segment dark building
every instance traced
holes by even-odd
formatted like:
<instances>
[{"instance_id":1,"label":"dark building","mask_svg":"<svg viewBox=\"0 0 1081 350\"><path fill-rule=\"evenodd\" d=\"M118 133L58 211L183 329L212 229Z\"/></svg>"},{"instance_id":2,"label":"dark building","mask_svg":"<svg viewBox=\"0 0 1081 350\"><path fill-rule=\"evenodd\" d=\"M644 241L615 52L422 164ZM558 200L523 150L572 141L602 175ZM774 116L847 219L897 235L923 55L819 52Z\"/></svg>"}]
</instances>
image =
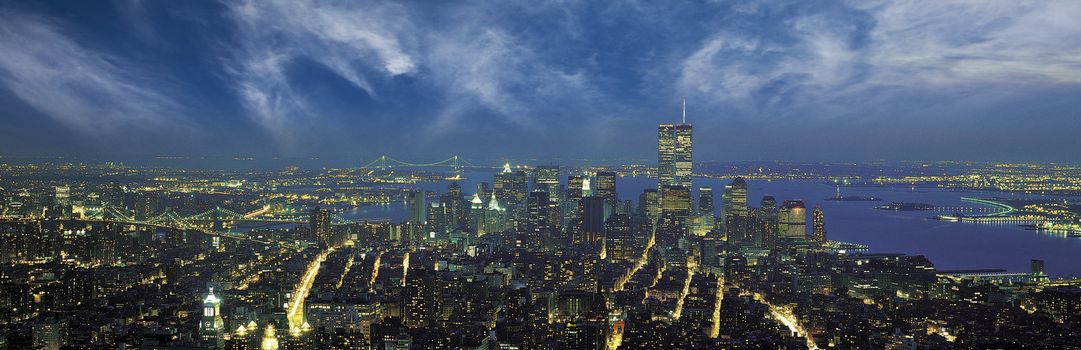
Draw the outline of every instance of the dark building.
<instances>
[{"instance_id":1,"label":"dark building","mask_svg":"<svg viewBox=\"0 0 1081 350\"><path fill-rule=\"evenodd\" d=\"M317 206L311 210L309 218L309 226L311 235L318 241L325 244L331 244L331 228L329 214L328 210Z\"/></svg>"}]
</instances>

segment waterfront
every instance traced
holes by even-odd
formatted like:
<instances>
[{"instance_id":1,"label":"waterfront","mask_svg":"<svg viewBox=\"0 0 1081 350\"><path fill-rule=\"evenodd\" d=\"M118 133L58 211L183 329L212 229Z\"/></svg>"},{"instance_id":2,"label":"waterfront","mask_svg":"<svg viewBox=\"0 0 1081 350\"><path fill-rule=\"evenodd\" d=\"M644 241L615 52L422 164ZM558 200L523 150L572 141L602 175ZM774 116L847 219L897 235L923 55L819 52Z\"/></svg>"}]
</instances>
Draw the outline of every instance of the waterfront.
<instances>
[{"instance_id":1,"label":"waterfront","mask_svg":"<svg viewBox=\"0 0 1081 350\"><path fill-rule=\"evenodd\" d=\"M822 181L808 180L748 181L748 204L755 207L764 194L774 196L779 201L786 199L802 199L810 207L821 204L826 216L826 225L829 239L868 245L871 252L925 255L941 270L999 268L1014 272L1027 272L1031 259L1045 259L1047 273L1053 277L1081 276L1081 238L1026 229L1016 224L984 224L945 222L931 218L944 212L926 211L894 211L874 209L883 202L859 201L828 201L824 199L835 195L836 188ZM962 197L985 198L1063 198L998 192L954 191L924 188L878 187L854 187L842 189L845 195L874 196L888 202L923 202L942 207L972 207L977 204L961 201ZM404 201L387 204L364 206L343 214L350 218L388 218L395 222L404 220L407 212ZM636 201L643 189L655 187L657 180L647 177L621 177L616 181L620 199ZM467 172L461 183L464 193L473 193L478 182L492 182L492 174L485 172ZM721 203L723 189L730 179L695 178L694 187L709 186L714 188L717 203ZM446 191L447 182L428 182L405 186L440 192ZM561 179L565 186L568 173L564 173Z\"/></svg>"}]
</instances>

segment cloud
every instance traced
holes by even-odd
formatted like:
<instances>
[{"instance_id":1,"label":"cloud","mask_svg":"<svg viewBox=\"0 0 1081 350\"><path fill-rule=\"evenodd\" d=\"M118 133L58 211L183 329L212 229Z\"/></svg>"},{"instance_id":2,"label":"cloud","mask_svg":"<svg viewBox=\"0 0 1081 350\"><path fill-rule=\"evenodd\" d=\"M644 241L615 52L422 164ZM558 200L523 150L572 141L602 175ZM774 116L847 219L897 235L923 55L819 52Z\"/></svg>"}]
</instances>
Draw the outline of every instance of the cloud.
<instances>
[{"instance_id":1,"label":"cloud","mask_svg":"<svg viewBox=\"0 0 1081 350\"><path fill-rule=\"evenodd\" d=\"M847 7L823 6L819 9L800 9L774 24L777 30L756 32L722 28L680 62L680 76L676 83L678 89L690 92L705 100L733 107L748 115L814 115L814 109L837 111L830 103L883 98L879 94L922 94L933 100L935 94L945 100L984 89L1000 92L1018 84L1052 85L1081 83L1081 23L1075 20L1081 13L1081 3L1066 1L1012 2L954 1L915 2L907 1L860 2ZM858 114L865 109L858 105L846 105L843 113Z\"/></svg>"},{"instance_id":2,"label":"cloud","mask_svg":"<svg viewBox=\"0 0 1081 350\"><path fill-rule=\"evenodd\" d=\"M86 134L103 135L131 129L160 131L164 127L188 127L183 119L178 116L178 105L163 88L168 83L125 59L85 47L67 35L53 22L36 16L11 10L0 10L0 84L30 106L68 126Z\"/></svg>"},{"instance_id":3,"label":"cloud","mask_svg":"<svg viewBox=\"0 0 1081 350\"><path fill-rule=\"evenodd\" d=\"M239 26L238 48L232 65L237 87L254 119L272 131L286 136L306 119L315 118L319 111L311 106L305 93L296 89L288 67L301 59L318 63L379 101L396 98L379 88L400 75L415 79L424 90L429 116L420 118L425 126L415 129L432 136L447 136L465 128L463 119L485 116L498 118L497 122L523 128L541 128L538 118L546 108L537 104L562 103L585 104L586 99L598 97L598 91L583 70L550 64L557 59L539 50L536 38L520 31L513 32L505 27L515 25L497 20L500 14L524 9L519 5L483 4L451 4L418 8L396 3L289 1L247 1L228 3L231 16ZM551 9L528 7L528 11L551 11L570 18L572 14L564 6L557 4ZM558 27L565 30L577 28L569 19Z\"/></svg>"},{"instance_id":4,"label":"cloud","mask_svg":"<svg viewBox=\"0 0 1081 350\"><path fill-rule=\"evenodd\" d=\"M300 58L317 62L358 88L374 96L378 95L366 73L374 68L383 75L392 76L414 73L417 66L400 34L411 32L405 8L391 3L351 6L347 3L307 1L240 1L227 3L230 14L238 26L237 49L229 59L236 86L253 119L279 136L289 138L295 123L318 113L309 106L303 92L294 90L289 74L289 66Z\"/></svg>"}]
</instances>

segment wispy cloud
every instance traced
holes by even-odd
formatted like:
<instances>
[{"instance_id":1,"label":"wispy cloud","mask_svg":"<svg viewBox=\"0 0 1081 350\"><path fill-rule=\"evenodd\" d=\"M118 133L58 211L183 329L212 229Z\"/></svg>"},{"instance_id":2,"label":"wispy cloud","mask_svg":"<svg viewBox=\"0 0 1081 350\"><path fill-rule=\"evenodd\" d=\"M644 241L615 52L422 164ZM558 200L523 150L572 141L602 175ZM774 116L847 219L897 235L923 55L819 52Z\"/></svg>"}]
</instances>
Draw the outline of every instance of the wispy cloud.
<instances>
[{"instance_id":1,"label":"wispy cloud","mask_svg":"<svg viewBox=\"0 0 1081 350\"><path fill-rule=\"evenodd\" d=\"M355 86L374 96L378 95L365 72L390 76L414 73L417 66L400 34L410 32L411 25L405 8L391 3L351 6L346 3L334 3L307 1L240 1L227 3L231 16L238 25L237 49L229 59L237 87L254 120L279 136L289 138L296 124L318 113L309 107L304 93L293 88L288 67L300 58L318 62Z\"/></svg>"},{"instance_id":2,"label":"wispy cloud","mask_svg":"<svg viewBox=\"0 0 1081 350\"><path fill-rule=\"evenodd\" d=\"M521 127L538 127L538 103L558 103L595 97L595 92L583 71L552 66L530 39L506 30L493 14L508 9L486 4L449 4L421 9L395 3L292 1L247 1L228 4L232 16L240 26L239 48L234 52L236 84L254 119L274 132L285 136L301 122L319 113L308 104L309 97L296 89L288 68L300 58L318 63L378 100L385 97L378 83L399 76L410 76L434 94L426 102L434 107L421 130L427 134L444 135L460 130L464 116L485 115L499 117L500 121Z\"/></svg>"},{"instance_id":3,"label":"wispy cloud","mask_svg":"<svg viewBox=\"0 0 1081 350\"><path fill-rule=\"evenodd\" d=\"M34 108L70 127L89 135L101 135L134 128L144 130L159 130L164 127L187 126L179 115L178 104L161 88L168 85L164 80L120 57L113 56L84 46L65 34L59 25L47 19L11 10L0 10L0 81L3 87Z\"/></svg>"},{"instance_id":4,"label":"wispy cloud","mask_svg":"<svg viewBox=\"0 0 1081 350\"><path fill-rule=\"evenodd\" d=\"M1081 3L1066 1L1013 2L955 1L914 2L908 1L860 2L846 8L823 7L823 11L799 11L780 23L779 35L722 29L681 62L681 74L676 86L711 101L742 108L746 114L795 113L806 115L815 113L793 109L825 104L841 99L877 98L882 91L969 91L1020 83L1029 84L1081 83L1081 23L1075 20L1081 13ZM859 108L845 106L852 112Z\"/></svg>"}]
</instances>

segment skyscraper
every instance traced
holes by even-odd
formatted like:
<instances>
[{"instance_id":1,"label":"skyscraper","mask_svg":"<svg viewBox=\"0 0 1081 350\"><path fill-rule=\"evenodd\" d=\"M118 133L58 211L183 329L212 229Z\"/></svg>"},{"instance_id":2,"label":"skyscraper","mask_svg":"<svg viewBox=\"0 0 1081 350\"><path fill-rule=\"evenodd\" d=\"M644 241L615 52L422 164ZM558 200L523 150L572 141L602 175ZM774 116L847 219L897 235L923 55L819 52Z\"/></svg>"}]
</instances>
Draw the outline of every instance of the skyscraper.
<instances>
[{"instance_id":1,"label":"skyscraper","mask_svg":"<svg viewBox=\"0 0 1081 350\"><path fill-rule=\"evenodd\" d=\"M723 197L724 206L722 209L722 216L727 235L731 239L742 241L751 241L748 217L747 192L747 184L741 177L737 177L729 184L725 186L725 191Z\"/></svg>"},{"instance_id":2,"label":"skyscraper","mask_svg":"<svg viewBox=\"0 0 1081 350\"><path fill-rule=\"evenodd\" d=\"M605 220L604 216L605 210L604 211L605 202L604 198L593 196L583 198L579 201L577 231L577 237L574 238L576 244L597 242L602 237L604 230Z\"/></svg>"},{"instance_id":3,"label":"skyscraper","mask_svg":"<svg viewBox=\"0 0 1081 350\"><path fill-rule=\"evenodd\" d=\"M716 215L715 210L714 199L712 187L705 186L699 188L699 195L698 208L700 215L707 215L714 216Z\"/></svg>"},{"instance_id":4,"label":"skyscraper","mask_svg":"<svg viewBox=\"0 0 1081 350\"><path fill-rule=\"evenodd\" d=\"M693 163L692 126L686 123L686 111L684 100L683 123L677 124L659 124L658 129L658 185L663 199L666 186L680 186L687 189L691 189L691 172ZM688 197L688 208L690 205L690 198Z\"/></svg>"},{"instance_id":5,"label":"skyscraper","mask_svg":"<svg viewBox=\"0 0 1081 350\"><path fill-rule=\"evenodd\" d=\"M554 201L558 201L560 185L560 170L558 166L538 166L534 172L533 192L540 191L549 193L549 200Z\"/></svg>"},{"instance_id":6,"label":"skyscraper","mask_svg":"<svg viewBox=\"0 0 1081 350\"><path fill-rule=\"evenodd\" d=\"M568 176L567 193L567 199L570 200L576 201L580 199L584 196L584 177L580 175L574 175Z\"/></svg>"},{"instance_id":7,"label":"skyscraper","mask_svg":"<svg viewBox=\"0 0 1081 350\"><path fill-rule=\"evenodd\" d=\"M407 192L407 205L409 213L408 221L415 225L423 225L427 220L427 204L424 190L417 189Z\"/></svg>"},{"instance_id":8,"label":"skyscraper","mask_svg":"<svg viewBox=\"0 0 1081 350\"><path fill-rule=\"evenodd\" d=\"M200 323L200 333L205 345L212 349L220 349L224 348L224 324L223 319L220 313L220 305L221 301L215 295L212 286L203 302L203 317Z\"/></svg>"},{"instance_id":9,"label":"skyscraper","mask_svg":"<svg viewBox=\"0 0 1081 350\"><path fill-rule=\"evenodd\" d=\"M675 126L671 124L659 124L658 129L658 187L666 185L673 185L676 171L675 168L675 146L676 140L674 131Z\"/></svg>"},{"instance_id":10,"label":"skyscraper","mask_svg":"<svg viewBox=\"0 0 1081 350\"><path fill-rule=\"evenodd\" d=\"M631 220L627 215L619 214L615 214L606 220L605 225L605 238L606 254L608 259L619 261L628 261L634 258L636 250L636 242L631 225Z\"/></svg>"},{"instance_id":11,"label":"skyscraper","mask_svg":"<svg viewBox=\"0 0 1081 350\"><path fill-rule=\"evenodd\" d=\"M759 217L761 226L756 231L759 236L756 241L770 248L777 239L779 228L779 217L777 205L775 198L771 196L764 196L760 201Z\"/></svg>"},{"instance_id":12,"label":"skyscraper","mask_svg":"<svg viewBox=\"0 0 1081 350\"><path fill-rule=\"evenodd\" d=\"M598 172L596 175L596 190L595 195L599 197L604 198L607 200L614 200L618 199L616 187L616 173L604 171L606 172Z\"/></svg>"},{"instance_id":13,"label":"skyscraper","mask_svg":"<svg viewBox=\"0 0 1081 350\"><path fill-rule=\"evenodd\" d=\"M659 219L661 211L660 198L659 191L656 189L649 188L651 189L645 189L639 198L639 209L643 215L649 218L652 225Z\"/></svg>"},{"instance_id":14,"label":"skyscraper","mask_svg":"<svg viewBox=\"0 0 1081 350\"><path fill-rule=\"evenodd\" d=\"M747 184L744 179L740 177L736 177L731 183L725 186L725 191L723 199L724 208L722 209L726 218L733 217L746 217L748 208L747 199Z\"/></svg>"},{"instance_id":15,"label":"skyscraper","mask_svg":"<svg viewBox=\"0 0 1081 350\"><path fill-rule=\"evenodd\" d=\"M674 184L682 186L687 188L691 188L691 183L692 167L693 163L692 158L693 151L692 136L692 126L689 124L680 124L675 126L675 140L676 142L674 151L675 173L673 180Z\"/></svg>"},{"instance_id":16,"label":"skyscraper","mask_svg":"<svg viewBox=\"0 0 1081 350\"><path fill-rule=\"evenodd\" d=\"M785 200L781 206L779 215L780 223L780 236L789 237L801 237L805 238L807 236L806 229L806 210L803 201L799 200Z\"/></svg>"},{"instance_id":17,"label":"skyscraper","mask_svg":"<svg viewBox=\"0 0 1081 350\"><path fill-rule=\"evenodd\" d=\"M554 215L550 207L550 203L548 193L544 192L531 192L527 198L527 222L524 234L521 244L524 249L535 251L542 251L545 246L545 241L550 240L555 231L550 217Z\"/></svg>"},{"instance_id":18,"label":"skyscraper","mask_svg":"<svg viewBox=\"0 0 1081 350\"><path fill-rule=\"evenodd\" d=\"M309 221L310 233L316 240L325 244L330 244L330 226L329 213L327 209L316 206L310 213Z\"/></svg>"},{"instance_id":19,"label":"skyscraper","mask_svg":"<svg viewBox=\"0 0 1081 350\"><path fill-rule=\"evenodd\" d=\"M824 222L824 214L821 206L816 206L812 212L812 239L819 242L826 242L826 234Z\"/></svg>"}]
</instances>

